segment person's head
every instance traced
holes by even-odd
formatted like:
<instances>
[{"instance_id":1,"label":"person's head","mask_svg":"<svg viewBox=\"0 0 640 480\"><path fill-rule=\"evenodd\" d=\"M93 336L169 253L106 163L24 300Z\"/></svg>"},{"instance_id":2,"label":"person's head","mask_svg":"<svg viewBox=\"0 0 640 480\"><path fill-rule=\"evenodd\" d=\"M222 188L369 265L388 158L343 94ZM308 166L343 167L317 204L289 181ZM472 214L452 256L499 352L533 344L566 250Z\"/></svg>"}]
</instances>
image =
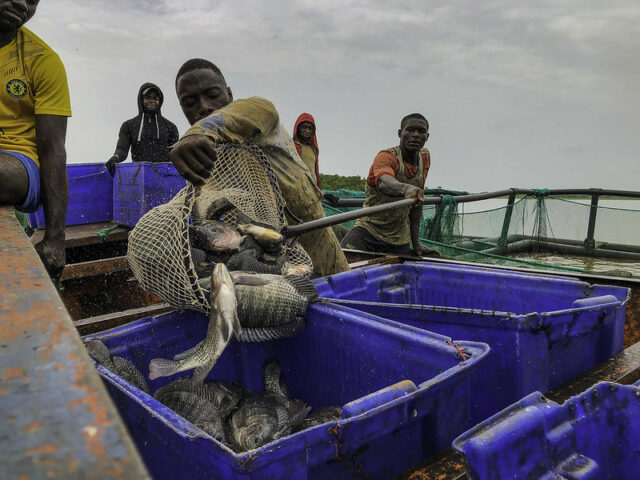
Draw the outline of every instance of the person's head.
<instances>
[{"instance_id":1,"label":"person's head","mask_svg":"<svg viewBox=\"0 0 640 480\"><path fill-rule=\"evenodd\" d=\"M151 83L146 83L141 86L139 94L139 99L140 105L144 113L156 113L162 105L163 101L163 97L162 93L158 87Z\"/></svg>"},{"instance_id":2,"label":"person's head","mask_svg":"<svg viewBox=\"0 0 640 480\"><path fill-rule=\"evenodd\" d=\"M315 126L311 122L307 121L302 121L299 125L296 133L299 139L305 143L310 143L312 138L315 131Z\"/></svg>"},{"instance_id":3,"label":"person's head","mask_svg":"<svg viewBox=\"0 0 640 480\"><path fill-rule=\"evenodd\" d=\"M34 15L39 2L39 0L0 0L0 34L10 34L14 33Z\"/></svg>"},{"instance_id":4,"label":"person's head","mask_svg":"<svg viewBox=\"0 0 640 480\"><path fill-rule=\"evenodd\" d=\"M400 129L398 131L398 135L400 139L400 148L410 153L416 153L423 147L429 136L429 124L426 118L422 115L418 113L414 113L404 117L401 121Z\"/></svg>"},{"instance_id":5,"label":"person's head","mask_svg":"<svg viewBox=\"0 0 640 480\"><path fill-rule=\"evenodd\" d=\"M184 63L177 73L175 85L177 96L183 112L191 125L230 103L233 99L232 91L227 85L224 76L218 67L209 61L201 59L191 59Z\"/></svg>"}]
</instances>

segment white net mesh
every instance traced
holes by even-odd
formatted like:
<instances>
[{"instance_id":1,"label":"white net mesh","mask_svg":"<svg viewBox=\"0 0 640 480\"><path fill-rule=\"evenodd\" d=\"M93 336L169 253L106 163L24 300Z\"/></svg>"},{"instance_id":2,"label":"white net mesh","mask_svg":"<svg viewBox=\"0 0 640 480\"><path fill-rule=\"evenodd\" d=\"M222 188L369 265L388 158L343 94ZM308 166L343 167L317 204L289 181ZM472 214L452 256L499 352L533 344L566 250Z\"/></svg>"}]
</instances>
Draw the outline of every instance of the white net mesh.
<instances>
[{"instance_id":1,"label":"white net mesh","mask_svg":"<svg viewBox=\"0 0 640 480\"><path fill-rule=\"evenodd\" d=\"M220 199L226 199L233 208L225 212L223 218L225 224L236 227L240 219L272 228L279 231L285 226L284 204L277 181L267 157L256 145L220 145L216 147L218 157L210 176L203 186L197 188L189 184L170 201L147 212L139 221L129 236L127 257L134 275L143 289L157 295L173 307L199 310L208 314L210 307L206 291L201 287L191 256L189 237L189 222L191 215L194 221L211 218ZM298 243L285 243L283 251L286 259L285 268L299 265L312 266L311 259Z\"/></svg>"}]
</instances>

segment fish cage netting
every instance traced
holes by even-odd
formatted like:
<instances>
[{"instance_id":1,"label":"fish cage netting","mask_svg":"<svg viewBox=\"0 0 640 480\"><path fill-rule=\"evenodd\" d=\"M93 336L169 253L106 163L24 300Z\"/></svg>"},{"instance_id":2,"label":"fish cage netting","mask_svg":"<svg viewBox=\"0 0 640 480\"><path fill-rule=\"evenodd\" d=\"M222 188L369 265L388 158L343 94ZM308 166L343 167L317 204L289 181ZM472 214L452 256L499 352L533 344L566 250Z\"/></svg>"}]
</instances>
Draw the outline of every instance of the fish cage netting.
<instances>
[{"instance_id":1,"label":"fish cage netting","mask_svg":"<svg viewBox=\"0 0 640 480\"><path fill-rule=\"evenodd\" d=\"M171 306L180 309L194 309L208 314L210 310L209 299L205 290L201 287L191 256L189 237L189 224L204 219L220 220L233 227L248 221L280 231L286 224L283 199L276 178L269 161L260 148L251 144L237 145L216 145L217 159L209 177L201 187L195 187L189 183L172 200L149 211L140 219L129 236L127 258L134 275L144 290L156 294ZM296 242L284 244L285 266L306 265L311 270L312 262L305 250ZM219 218L210 218L213 213L212 208L223 199L232 207Z\"/></svg>"},{"instance_id":2,"label":"fish cage netting","mask_svg":"<svg viewBox=\"0 0 640 480\"><path fill-rule=\"evenodd\" d=\"M594 254L604 257L608 255L630 262L640 262L640 210L599 205L592 207L589 203L539 193L522 197L508 207L506 198L501 198L505 206L481 211L464 212L472 204L468 203L456 204L455 197L442 196L442 202L436 205L424 205L420 230L421 241L440 252L443 257L455 260L487 263L506 266L525 267L566 271L585 272L585 269L524 259L514 257L528 253L557 252L588 257ZM354 209L323 205L327 216ZM347 231L353 227L354 221L339 225ZM472 203L476 209L484 201ZM340 198L340 191L330 193ZM591 235L589 231L590 219L593 231Z\"/></svg>"}]
</instances>

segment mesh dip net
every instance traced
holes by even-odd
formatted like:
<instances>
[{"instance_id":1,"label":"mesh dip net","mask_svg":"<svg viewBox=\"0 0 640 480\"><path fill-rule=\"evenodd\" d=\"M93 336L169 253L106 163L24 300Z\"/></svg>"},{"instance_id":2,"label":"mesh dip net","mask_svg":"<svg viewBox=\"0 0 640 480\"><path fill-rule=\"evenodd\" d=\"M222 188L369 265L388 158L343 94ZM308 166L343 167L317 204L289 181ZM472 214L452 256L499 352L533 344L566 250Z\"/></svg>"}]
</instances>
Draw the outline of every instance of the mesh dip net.
<instances>
[{"instance_id":1,"label":"mesh dip net","mask_svg":"<svg viewBox=\"0 0 640 480\"><path fill-rule=\"evenodd\" d=\"M216 145L217 159L209 177L203 186L195 187L189 183L172 200L149 211L141 218L129 236L127 258L134 275L144 290L155 294L175 308L197 310L207 314L211 311L207 291L201 287L191 255L189 236L189 223L206 219L216 212L211 210L222 199L231 204L232 208L226 211L221 219L225 224L234 227L247 221L280 231L286 224L283 199L270 163L260 148L252 144L237 145ZM285 242L283 249L286 260L285 267L301 265L312 267L311 259L298 242Z\"/></svg>"}]
</instances>

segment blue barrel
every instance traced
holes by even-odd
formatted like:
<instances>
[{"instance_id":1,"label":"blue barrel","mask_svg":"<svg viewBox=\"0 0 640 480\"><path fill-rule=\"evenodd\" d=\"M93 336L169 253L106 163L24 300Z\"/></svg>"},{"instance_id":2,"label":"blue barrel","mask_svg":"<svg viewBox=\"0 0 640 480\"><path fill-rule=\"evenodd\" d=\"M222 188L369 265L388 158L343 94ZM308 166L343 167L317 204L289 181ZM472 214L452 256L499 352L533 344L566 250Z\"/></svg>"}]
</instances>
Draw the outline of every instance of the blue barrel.
<instances>
[{"instance_id":1,"label":"blue barrel","mask_svg":"<svg viewBox=\"0 0 640 480\"><path fill-rule=\"evenodd\" d=\"M447 447L456 436L471 426L469 415L470 380L490 350L486 344L471 342L452 342L449 338L341 307L316 304L310 307L307 316L308 324L296 337L261 343L242 343L232 340L209 375L209 379L233 381L253 390L262 390L261 365L266 358L278 358L282 367L282 377L294 398L299 398L314 409L329 406L342 406L342 418L284 437L252 451L237 454L144 393L103 367L97 367L149 470L155 479L350 479L355 477L389 479ZM196 312L182 311L138 320L119 328L85 337L85 341L98 337L116 354L129 359L147 376L149 361L156 357L168 358L193 346L204 338L209 320ZM160 378L149 382L152 392L189 371L170 378Z\"/></svg>"},{"instance_id":2,"label":"blue barrel","mask_svg":"<svg viewBox=\"0 0 640 480\"><path fill-rule=\"evenodd\" d=\"M186 182L171 163L132 162L134 163L122 163L116 165L116 172L113 178L113 220L119 224L134 227L142 216L154 207L164 204L171 200L180 190L186 186Z\"/></svg>"},{"instance_id":3,"label":"blue barrel","mask_svg":"<svg viewBox=\"0 0 640 480\"><path fill-rule=\"evenodd\" d=\"M466 432L453 442L454 448L465 454L468 471L472 480L541 479L552 479L597 480L601 479L634 480L638 478L640 465L640 387L602 381L579 395L568 400L561 406L547 399L539 392L533 393Z\"/></svg>"},{"instance_id":4,"label":"blue barrel","mask_svg":"<svg viewBox=\"0 0 640 480\"><path fill-rule=\"evenodd\" d=\"M490 345L491 352L483 367L472 379L472 419L477 423L533 391L549 391L620 352L623 346L625 311L630 289L590 284L571 278L477 267L412 262L396 265L367 267L315 280L320 296L336 299L348 307L455 338L484 342Z\"/></svg>"},{"instance_id":5,"label":"blue barrel","mask_svg":"<svg viewBox=\"0 0 640 480\"><path fill-rule=\"evenodd\" d=\"M69 194L66 221L66 226L92 223L107 222L113 220L113 181L104 163L84 163L67 165L67 171ZM41 206L36 212L28 214L29 224L34 228L45 228L45 220L43 208Z\"/></svg>"}]
</instances>

